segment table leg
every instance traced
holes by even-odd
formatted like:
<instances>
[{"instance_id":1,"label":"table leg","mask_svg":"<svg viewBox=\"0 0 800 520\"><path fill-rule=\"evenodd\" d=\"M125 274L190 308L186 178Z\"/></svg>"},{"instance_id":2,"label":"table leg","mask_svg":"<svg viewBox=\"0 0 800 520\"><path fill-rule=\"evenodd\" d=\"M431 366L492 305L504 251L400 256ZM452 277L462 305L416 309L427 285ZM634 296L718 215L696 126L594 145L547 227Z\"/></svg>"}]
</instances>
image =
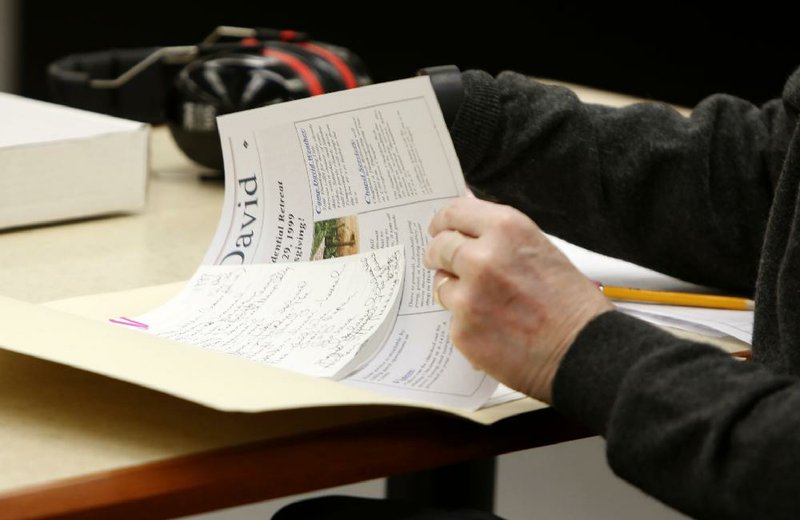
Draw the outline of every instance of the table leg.
<instances>
[{"instance_id":1,"label":"table leg","mask_svg":"<svg viewBox=\"0 0 800 520\"><path fill-rule=\"evenodd\" d=\"M493 512L496 468L496 457L491 457L408 474L389 477L386 484L387 498L413 501L421 505L450 509L466 508Z\"/></svg>"}]
</instances>

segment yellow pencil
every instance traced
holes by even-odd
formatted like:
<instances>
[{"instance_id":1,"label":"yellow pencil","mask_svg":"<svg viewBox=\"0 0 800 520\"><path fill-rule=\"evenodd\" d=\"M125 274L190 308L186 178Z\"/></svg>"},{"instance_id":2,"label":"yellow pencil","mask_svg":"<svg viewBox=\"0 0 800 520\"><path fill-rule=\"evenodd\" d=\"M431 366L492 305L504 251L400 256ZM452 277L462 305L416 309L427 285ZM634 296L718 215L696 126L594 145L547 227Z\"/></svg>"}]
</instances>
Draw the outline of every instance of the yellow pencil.
<instances>
[{"instance_id":1,"label":"yellow pencil","mask_svg":"<svg viewBox=\"0 0 800 520\"><path fill-rule=\"evenodd\" d=\"M609 286L598 284L601 291L609 298L615 300L686 306L737 310L753 310L754 302L746 298L727 296L651 290L632 288Z\"/></svg>"}]
</instances>

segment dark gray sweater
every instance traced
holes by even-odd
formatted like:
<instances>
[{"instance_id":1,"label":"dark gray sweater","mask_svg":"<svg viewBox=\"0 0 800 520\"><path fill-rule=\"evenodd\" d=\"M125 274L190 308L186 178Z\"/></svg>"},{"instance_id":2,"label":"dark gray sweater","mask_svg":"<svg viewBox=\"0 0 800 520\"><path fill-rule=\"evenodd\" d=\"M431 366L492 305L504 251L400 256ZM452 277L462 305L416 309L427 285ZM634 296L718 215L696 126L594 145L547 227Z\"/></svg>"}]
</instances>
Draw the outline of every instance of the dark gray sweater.
<instances>
[{"instance_id":1,"label":"dark gray sweater","mask_svg":"<svg viewBox=\"0 0 800 520\"><path fill-rule=\"evenodd\" d=\"M714 347L681 339L616 311L599 316L582 331L564 359L555 379L554 404L561 412L584 423L606 437L608 461L616 473L666 503L690 515L705 518L800 518L800 133L797 115L800 108L800 68L786 83L782 97L759 107L722 94L703 100L686 119L662 104L641 104L619 109L581 103L567 89L535 83L520 75L505 73L494 79L480 71L463 73L466 96L450 131L469 183L482 193L523 210L546 231L601 253L623 258L684 279L755 296L757 305L752 362L737 361Z\"/></svg>"}]
</instances>

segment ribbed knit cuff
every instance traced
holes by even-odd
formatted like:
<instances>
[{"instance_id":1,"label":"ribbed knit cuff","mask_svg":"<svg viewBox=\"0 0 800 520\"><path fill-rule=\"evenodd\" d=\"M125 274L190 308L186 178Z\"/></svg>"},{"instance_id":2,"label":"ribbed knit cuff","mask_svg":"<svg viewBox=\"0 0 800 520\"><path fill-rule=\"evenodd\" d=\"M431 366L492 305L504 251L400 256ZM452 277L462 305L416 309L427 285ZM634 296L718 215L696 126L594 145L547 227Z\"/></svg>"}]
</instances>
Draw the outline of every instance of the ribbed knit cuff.
<instances>
[{"instance_id":1,"label":"ribbed knit cuff","mask_svg":"<svg viewBox=\"0 0 800 520\"><path fill-rule=\"evenodd\" d=\"M499 93L495 85L495 80L487 73L480 71L465 71L462 76L464 84L465 96L464 101L456 116L450 131L462 168L469 182L469 175L480 163L493 138L501 116Z\"/></svg>"},{"instance_id":2,"label":"ribbed knit cuff","mask_svg":"<svg viewBox=\"0 0 800 520\"><path fill-rule=\"evenodd\" d=\"M561 362L553 384L553 405L562 413L585 425L601 435L605 433L619 390L629 369L641 359L661 347L681 341L674 336L652 325L617 311L611 311L596 317L581 331Z\"/></svg>"},{"instance_id":3,"label":"ribbed knit cuff","mask_svg":"<svg viewBox=\"0 0 800 520\"><path fill-rule=\"evenodd\" d=\"M784 104L788 110L796 114L800 111L800 68L798 68L791 74L784 87L783 94Z\"/></svg>"}]
</instances>

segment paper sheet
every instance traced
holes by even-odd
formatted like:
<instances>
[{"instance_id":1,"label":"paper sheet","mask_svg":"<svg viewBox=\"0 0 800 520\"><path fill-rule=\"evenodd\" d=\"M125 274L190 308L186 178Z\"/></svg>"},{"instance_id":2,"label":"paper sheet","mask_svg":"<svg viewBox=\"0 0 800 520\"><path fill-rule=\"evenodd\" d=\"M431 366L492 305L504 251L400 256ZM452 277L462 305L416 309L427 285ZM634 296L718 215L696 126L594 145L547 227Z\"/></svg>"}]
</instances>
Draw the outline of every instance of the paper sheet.
<instances>
[{"instance_id":1,"label":"paper sheet","mask_svg":"<svg viewBox=\"0 0 800 520\"><path fill-rule=\"evenodd\" d=\"M658 305L618 302L617 307L624 312L636 317L658 324L672 327L713 337L729 336L748 344L752 344L753 325L753 311L746 311L698 308L666 305Z\"/></svg>"},{"instance_id":2,"label":"paper sheet","mask_svg":"<svg viewBox=\"0 0 800 520\"><path fill-rule=\"evenodd\" d=\"M474 410L482 406L497 387L497 383L483 371L475 370L449 339L450 312L434 311L426 313L400 316L384 348L361 370L347 378L342 382L358 387L409 399L441 404Z\"/></svg>"},{"instance_id":3,"label":"paper sheet","mask_svg":"<svg viewBox=\"0 0 800 520\"><path fill-rule=\"evenodd\" d=\"M654 324L668 326L711 337L731 337L748 344L752 344L753 311L743 311L697 308L666 305L617 302L617 306L621 311ZM713 294L719 292L714 289L686 282L625 261L605 256L585 249L551 236L551 240L576 266L581 272L591 279L606 284L657 290L691 292Z\"/></svg>"}]
</instances>

